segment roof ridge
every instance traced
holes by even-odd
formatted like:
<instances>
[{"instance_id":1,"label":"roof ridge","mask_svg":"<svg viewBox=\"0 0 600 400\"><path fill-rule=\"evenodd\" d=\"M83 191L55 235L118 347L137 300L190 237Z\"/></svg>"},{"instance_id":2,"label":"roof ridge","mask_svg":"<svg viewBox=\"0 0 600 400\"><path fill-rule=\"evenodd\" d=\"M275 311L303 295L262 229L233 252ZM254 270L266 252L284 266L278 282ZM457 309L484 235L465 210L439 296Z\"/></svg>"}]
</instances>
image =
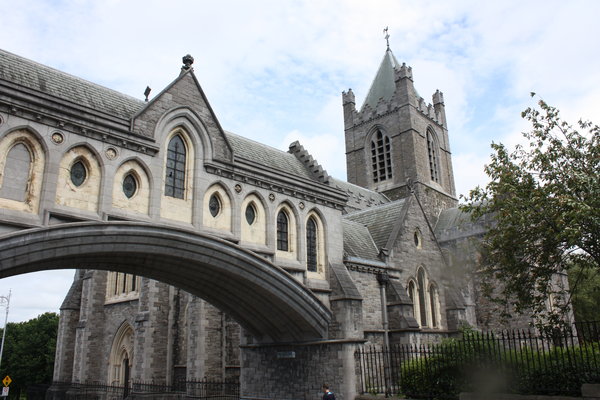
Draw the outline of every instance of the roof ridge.
<instances>
[{"instance_id":1,"label":"roof ridge","mask_svg":"<svg viewBox=\"0 0 600 400\"><path fill-rule=\"evenodd\" d=\"M142 100L127 94L111 88L99 84L75 75L58 69L56 68L22 56L16 54L0 48L0 53L4 53L13 57L17 59L24 60L31 64L34 64L38 66L47 70L50 70L56 73L70 78L94 87L104 90L112 92L121 96L137 102L141 104L146 103Z\"/></svg>"},{"instance_id":2,"label":"roof ridge","mask_svg":"<svg viewBox=\"0 0 600 400\"><path fill-rule=\"evenodd\" d=\"M383 208L391 208L391 207L403 202L406 201L406 197L401 199L397 199L388 203L379 204L367 209L358 210L356 211L350 212L343 216L343 218L351 217L369 213L370 212L374 212Z\"/></svg>"}]
</instances>

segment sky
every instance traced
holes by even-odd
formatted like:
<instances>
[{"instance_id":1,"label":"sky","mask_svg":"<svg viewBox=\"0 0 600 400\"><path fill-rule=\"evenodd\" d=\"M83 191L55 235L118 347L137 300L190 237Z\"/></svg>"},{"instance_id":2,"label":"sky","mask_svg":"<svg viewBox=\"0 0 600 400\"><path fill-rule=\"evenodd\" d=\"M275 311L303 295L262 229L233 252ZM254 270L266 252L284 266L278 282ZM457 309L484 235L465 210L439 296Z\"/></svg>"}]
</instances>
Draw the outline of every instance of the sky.
<instances>
[{"instance_id":1,"label":"sky","mask_svg":"<svg viewBox=\"0 0 600 400\"><path fill-rule=\"evenodd\" d=\"M531 91L561 110L563 118L574 123L579 119L597 121L600 108L600 1L512 0L497 1L357 0L338 1L266 0L197 1L117 0L39 0L25 1L1 0L0 48L143 100L146 86L152 87L151 98L178 76L183 55L190 54L195 58L194 71L224 129L283 150L298 139L332 176L346 179L341 92L352 88L360 108L386 50L383 28L388 27L390 46L396 58L412 67L415 87L428 103L437 88L444 94L457 192L461 194L487 182L483 169L488 159L492 141L514 146L527 126L520 116L521 111L535 104ZM0 280L0 296L11 294L9 322L25 321L47 311L58 311L75 271L65 270L24 275ZM5 307L0 307L0 316L4 316Z\"/></svg>"}]
</instances>

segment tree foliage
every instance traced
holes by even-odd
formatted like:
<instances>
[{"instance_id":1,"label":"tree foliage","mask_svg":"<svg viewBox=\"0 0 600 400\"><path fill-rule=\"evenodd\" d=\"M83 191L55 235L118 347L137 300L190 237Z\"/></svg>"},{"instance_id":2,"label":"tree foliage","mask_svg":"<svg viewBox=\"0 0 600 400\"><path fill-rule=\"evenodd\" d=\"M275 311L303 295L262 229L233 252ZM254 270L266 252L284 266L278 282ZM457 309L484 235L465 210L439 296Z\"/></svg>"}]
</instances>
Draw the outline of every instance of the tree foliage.
<instances>
[{"instance_id":1,"label":"tree foliage","mask_svg":"<svg viewBox=\"0 0 600 400\"><path fill-rule=\"evenodd\" d=\"M47 312L35 318L25 322L7 324L5 342L0 372L2 378L9 374L13 382L10 386L11 393L19 390L23 393L28 386L35 384L50 384L52 380L59 316L55 313Z\"/></svg>"},{"instance_id":2,"label":"tree foliage","mask_svg":"<svg viewBox=\"0 0 600 400\"><path fill-rule=\"evenodd\" d=\"M562 120L557 109L540 100L537 107L531 107L522 112L522 117L531 123L531 129L523 134L526 144L518 145L512 152L502 143L492 143L491 161L484 169L491 181L484 187L478 187L471 191L462 209L477 218L492 214L494 222L485 236L481 269L488 295L506 310L528 311L550 323L560 320L560 314L569 310L570 295L562 278L571 266L578 266L571 272L588 271L600 271L600 183L598 175L600 164L600 128L590 122L580 120L575 127ZM576 292L584 276L571 276L571 291ZM549 302L553 309L548 313Z\"/></svg>"},{"instance_id":3,"label":"tree foliage","mask_svg":"<svg viewBox=\"0 0 600 400\"><path fill-rule=\"evenodd\" d=\"M583 268L578 265L574 265L569 268L569 282L572 287L578 288L572 297L573 307L576 321L600 321L600 288L600 270L595 270L588 268Z\"/></svg>"}]
</instances>

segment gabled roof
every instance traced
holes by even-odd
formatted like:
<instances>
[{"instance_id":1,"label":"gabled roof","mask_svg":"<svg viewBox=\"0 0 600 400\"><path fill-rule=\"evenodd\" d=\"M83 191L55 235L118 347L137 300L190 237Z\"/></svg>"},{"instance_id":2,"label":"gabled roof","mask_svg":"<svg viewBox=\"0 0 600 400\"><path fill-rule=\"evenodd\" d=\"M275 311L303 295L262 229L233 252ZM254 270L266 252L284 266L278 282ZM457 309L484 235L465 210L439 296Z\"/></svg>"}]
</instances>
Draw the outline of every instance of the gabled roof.
<instances>
[{"instance_id":1,"label":"gabled roof","mask_svg":"<svg viewBox=\"0 0 600 400\"><path fill-rule=\"evenodd\" d=\"M378 260L378 256L379 252L367 227L361 223L352 221L347 219L342 219L344 254L348 256L368 260Z\"/></svg>"},{"instance_id":2,"label":"gabled roof","mask_svg":"<svg viewBox=\"0 0 600 400\"><path fill-rule=\"evenodd\" d=\"M39 92L70 102L76 105L85 107L114 116L129 119L145 106L145 102L118 92L30 60L0 49L0 79Z\"/></svg>"},{"instance_id":3,"label":"gabled roof","mask_svg":"<svg viewBox=\"0 0 600 400\"><path fill-rule=\"evenodd\" d=\"M395 228L402 222L405 214L405 205L409 198L405 198L393 202L368 209L354 212L346 215L343 219L364 225L368 230L374 242L378 249L386 248L389 240L393 233Z\"/></svg>"},{"instance_id":4,"label":"gabled roof","mask_svg":"<svg viewBox=\"0 0 600 400\"><path fill-rule=\"evenodd\" d=\"M388 48L384 56L364 102L361 107L361 111L368 104L371 108L375 109L380 98L382 98L387 101L390 101L396 89L395 80L394 68L399 67L400 65L390 49Z\"/></svg>"},{"instance_id":5,"label":"gabled roof","mask_svg":"<svg viewBox=\"0 0 600 400\"><path fill-rule=\"evenodd\" d=\"M311 180L315 180L314 178L306 168L302 162L298 160L296 156L287 152L282 151L266 145L229 132L225 131L226 136L233 149L234 157L244 159L261 165L269 169L276 170Z\"/></svg>"}]
</instances>

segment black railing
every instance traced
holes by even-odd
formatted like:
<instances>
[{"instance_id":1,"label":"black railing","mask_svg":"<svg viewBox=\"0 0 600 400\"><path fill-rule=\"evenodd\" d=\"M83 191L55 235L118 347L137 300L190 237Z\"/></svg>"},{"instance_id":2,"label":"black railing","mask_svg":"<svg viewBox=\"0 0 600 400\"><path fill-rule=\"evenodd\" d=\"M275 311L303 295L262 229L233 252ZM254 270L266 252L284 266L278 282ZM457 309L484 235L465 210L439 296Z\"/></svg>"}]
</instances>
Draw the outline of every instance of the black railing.
<instances>
[{"instance_id":1,"label":"black railing","mask_svg":"<svg viewBox=\"0 0 600 400\"><path fill-rule=\"evenodd\" d=\"M201 399L222 400L235 400L239 399L239 384L238 380L224 381L203 380L199 381L179 381L173 384L168 385L164 383L135 381L126 386L124 385L108 385L100 383L90 382L83 383L53 382L53 386L62 388L66 390L66 400L115 400L127 398L128 396L143 395L144 398L151 398L162 399L166 397L171 398Z\"/></svg>"},{"instance_id":2,"label":"black railing","mask_svg":"<svg viewBox=\"0 0 600 400\"><path fill-rule=\"evenodd\" d=\"M413 398L457 399L460 392L475 392L483 390L511 393L549 395L568 395L581 396L580 388L583 383L600 383L600 324L596 323L576 324L573 330L556 330L543 334L531 331L508 331L497 333L486 333L467 331L458 339L447 339L438 344L416 345L392 345L388 350L375 346L367 346L357 350L356 355L360 370L360 381L363 393L397 395L401 394Z\"/></svg>"}]
</instances>

